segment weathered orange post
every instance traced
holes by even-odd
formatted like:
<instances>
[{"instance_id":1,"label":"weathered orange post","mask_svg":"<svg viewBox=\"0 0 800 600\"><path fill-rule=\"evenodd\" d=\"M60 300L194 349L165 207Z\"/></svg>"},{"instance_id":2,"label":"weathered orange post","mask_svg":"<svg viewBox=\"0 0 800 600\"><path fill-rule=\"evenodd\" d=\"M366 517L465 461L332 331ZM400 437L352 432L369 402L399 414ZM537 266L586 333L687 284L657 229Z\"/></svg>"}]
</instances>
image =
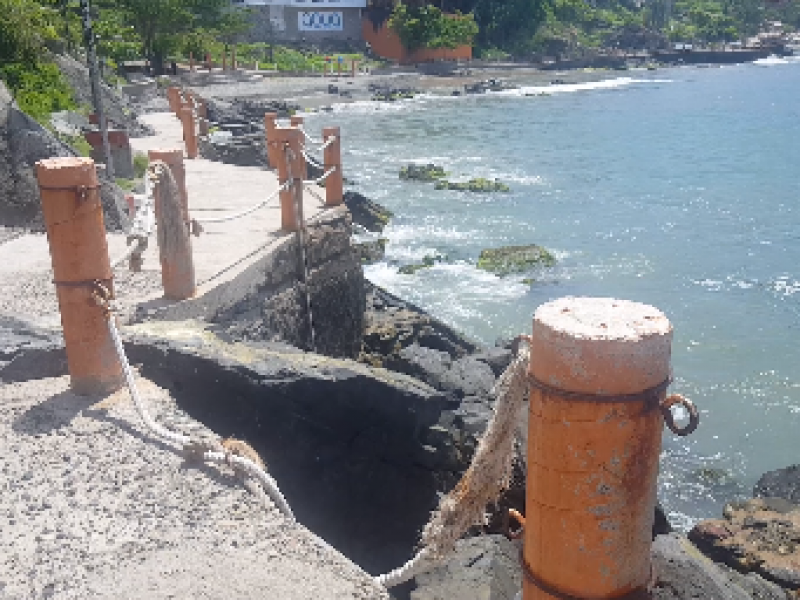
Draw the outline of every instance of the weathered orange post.
<instances>
[{"instance_id":1,"label":"weathered orange post","mask_svg":"<svg viewBox=\"0 0 800 600\"><path fill-rule=\"evenodd\" d=\"M304 124L304 118L301 116L290 116L290 126L301 131L300 137L301 151L305 145L305 140L302 132ZM308 177L308 166L304 157L303 156L302 164L300 168L300 177L305 181Z\"/></svg>"},{"instance_id":2,"label":"weathered orange post","mask_svg":"<svg viewBox=\"0 0 800 600\"><path fill-rule=\"evenodd\" d=\"M323 140L326 144L330 142L325 148L323 153L325 173L334 168L323 184L325 185L326 206L335 206L341 204L343 197L343 177L341 161L341 140L339 127L327 127L323 129Z\"/></svg>"},{"instance_id":3,"label":"weathered orange post","mask_svg":"<svg viewBox=\"0 0 800 600\"><path fill-rule=\"evenodd\" d=\"M195 63L194 56L192 52L190 52L189 57L190 66L190 70L191 72L195 72Z\"/></svg>"},{"instance_id":4,"label":"weathered orange post","mask_svg":"<svg viewBox=\"0 0 800 600\"><path fill-rule=\"evenodd\" d=\"M189 228L184 210L183 199L178 200L181 204L176 210L165 203L173 201L165 195L169 192L159 177L155 183L153 190L155 204L158 208L156 212L158 225L158 233L157 237L162 274L162 284L165 298L173 300L183 300L193 297L196 292L196 282Z\"/></svg>"},{"instance_id":5,"label":"weathered orange post","mask_svg":"<svg viewBox=\"0 0 800 600\"><path fill-rule=\"evenodd\" d=\"M185 220L188 224L190 218L183 151L181 148L163 148L148 150L148 158L151 163L157 160L164 162L169 168L177 184L181 194L181 200ZM154 210L158 221L160 215L160 207L157 195Z\"/></svg>"},{"instance_id":6,"label":"weathered orange post","mask_svg":"<svg viewBox=\"0 0 800 600\"><path fill-rule=\"evenodd\" d=\"M183 127L183 137L186 147L186 158L193 159L197 158L198 154L197 134L194 116L194 112L191 106L187 105L180 110L180 117Z\"/></svg>"},{"instance_id":7,"label":"weathered orange post","mask_svg":"<svg viewBox=\"0 0 800 600\"><path fill-rule=\"evenodd\" d=\"M530 393L523 596L524 600L553 600L568 597L589 599L646 598L651 574L650 551L660 447L666 389L670 381L671 324L662 312L652 306L607 298L563 298L540 306L534 316L530 348ZM692 410L691 402L680 400Z\"/></svg>"},{"instance_id":8,"label":"weathered orange post","mask_svg":"<svg viewBox=\"0 0 800 600\"><path fill-rule=\"evenodd\" d=\"M281 219L281 226L284 230L293 232L299 229L298 218L295 213L295 202L298 197L300 202L297 209L302 220L302 206L303 186L302 169L305 165L305 160L302 154L302 133L299 129L277 127L275 131L275 137L277 144L277 150L279 154L278 167L278 174L279 184L283 185L288 179L293 181L291 188L280 191ZM291 159L287 155L287 151L291 155Z\"/></svg>"},{"instance_id":9,"label":"weathered orange post","mask_svg":"<svg viewBox=\"0 0 800 600\"><path fill-rule=\"evenodd\" d=\"M222 60L222 70L225 71L227 70L227 51L223 49Z\"/></svg>"},{"instance_id":10,"label":"weathered orange post","mask_svg":"<svg viewBox=\"0 0 800 600\"><path fill-rule=\"evenodd\" d=\"M277 140L275 136L275 131L277 127L277 113L269 112L264 114L264 122L267 151L267 157L269 165L272 169L277 169L280 162L280 158L283 154L279 150Z\"/></svg>"},{"instance_id":11,"label":"weathered orange post","mask_svg":"<svg viewBox=\"0 0 800 600\"><path fill-rule=\"evenodd\" d=\"M170 110L174 113L177 114L179 107L179 96L180 92L179 88L175 87L169 87L167 90L167 97Z\"/></svg>"},{"instance_id":12,"label":"weathered orange post","mask_svg":"<svg viewBox=\"0 0 800 600\"><path fill-rule=\"evenodd\" d=\"M103 309L94 301L93 294L106 290L113 295L113 284L104 224L99 185L94 162L88 157L47 158L35 164L50 250L65 343L72 390L77 394L86 395L109 392L118 388L122 381L122 371L108 329Z\"/></svg>"}]
</instances>

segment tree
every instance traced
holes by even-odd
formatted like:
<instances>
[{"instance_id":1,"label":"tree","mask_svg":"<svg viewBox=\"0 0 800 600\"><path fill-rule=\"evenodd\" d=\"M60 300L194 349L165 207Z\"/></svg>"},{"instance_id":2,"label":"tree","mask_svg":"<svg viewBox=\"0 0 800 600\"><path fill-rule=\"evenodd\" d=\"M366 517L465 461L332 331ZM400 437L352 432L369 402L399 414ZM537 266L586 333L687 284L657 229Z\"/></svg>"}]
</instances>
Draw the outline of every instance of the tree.
<instances>
[{"instance_id":1,"label":"tree","mask_svg":"<svg viewBox=\"0 0 800 600\"><path fill-rule=\"evenodd\" d=\"M438 8L434 6L407 6L400 3L392 13L389 24L398 34L405 47L411 51L421 48L454 48L471 43L478 32L478 28L472 15L446 15Z\"/></svg>"},{"instance_id":2,"label":"tree","mask_svg":"<svg viewBox=\"0 0 800 600\"><path fill-rule=\"evenodd\" d=\"M229 0L102 0L101 5L108 10L121 12L123 19L133 27L141 39L142 51L149 59L156 72L162 72L164 60L168 53L178 45L181 34L203 27L211 28L224 19L231 8Z\"/></svg>"}]
</instances>

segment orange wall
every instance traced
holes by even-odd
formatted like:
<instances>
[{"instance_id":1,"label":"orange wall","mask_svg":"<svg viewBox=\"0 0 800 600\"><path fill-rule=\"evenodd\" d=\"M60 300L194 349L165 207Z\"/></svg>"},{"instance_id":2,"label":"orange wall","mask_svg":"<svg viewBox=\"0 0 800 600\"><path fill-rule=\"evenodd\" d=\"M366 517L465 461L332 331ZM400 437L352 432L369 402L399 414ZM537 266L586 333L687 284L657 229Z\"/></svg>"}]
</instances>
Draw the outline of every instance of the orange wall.
<instances>
[{"instance_id":1,"label":"orange wall","mask_svg":"<svg viewBox=\"0 0 800 600\"><path fill-rule=\"evenodd\" d=\"M422 49L409 53L403 46L397 33L388 27L387 23L382 24L380 28L376 31L370 19L364 18L362 22L362 30L364 39L369 43L373 52L382 57L405 64L424 62L430 62L438 60L472 60L472 47L467 45L452 49Z\"/></svg>"}]
</instances>

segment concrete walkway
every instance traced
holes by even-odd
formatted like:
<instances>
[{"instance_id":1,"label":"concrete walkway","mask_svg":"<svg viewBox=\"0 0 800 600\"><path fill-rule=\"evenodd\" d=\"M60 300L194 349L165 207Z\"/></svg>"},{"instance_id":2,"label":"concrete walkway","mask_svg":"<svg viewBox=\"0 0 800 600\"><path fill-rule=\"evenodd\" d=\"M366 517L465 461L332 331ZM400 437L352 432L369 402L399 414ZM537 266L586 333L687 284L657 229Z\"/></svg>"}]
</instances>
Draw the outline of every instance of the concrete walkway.
<instances>
[{"instance_id":1,"label":"concrete walkway","mask_svg":"<svg viewBox=\"0 0 800 600\"><path fill-rule=\"evenodd\" d=\"M203 225L205 232L192 240L199 296L228 282L290 234L280 229L280 210L277 198L268 205L243 218L224 223ZM60 323L52 278L49 248L45 235L28 233L0 244L0 314L12 315L47 327L58 327ZM256 167L240 167L199 158L185 161L190 213L194 218L217 217L242 211L264 200L278 189L277 177L273 172ZM115 282L119 304L124 314L144 302L151 306L162 306L170 303L161 299L160 266L156 241L154 235L144 256L143 273L130 273L126 263L115 269ZM156 129L157 135L130 140L134 151L144 153L152 149L184 148L181 124L172 113L154 113L142 116L141 120ZM324 189L315 185L317 197L306 189L304 195L304 212L306 221L323 212L320 199L324 197ZM126 251L126 236L122 233L107 234L109 253L112 260Z\"/></svg>"}]
</instances>

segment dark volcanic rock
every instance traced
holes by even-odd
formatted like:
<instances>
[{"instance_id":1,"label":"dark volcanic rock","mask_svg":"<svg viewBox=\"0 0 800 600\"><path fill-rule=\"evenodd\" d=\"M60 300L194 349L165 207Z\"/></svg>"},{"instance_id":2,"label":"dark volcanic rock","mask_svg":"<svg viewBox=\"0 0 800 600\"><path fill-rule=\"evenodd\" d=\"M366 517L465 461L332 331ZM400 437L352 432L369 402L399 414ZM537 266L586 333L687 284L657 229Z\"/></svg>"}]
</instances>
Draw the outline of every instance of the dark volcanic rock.
<instances>
[{"instance_id":1,"label":"dark volcanic rock","mask_svg":"<svg viewBox=\"0 0 800 600\"><path fill-rule=\"evenodd\" d=\"M35 162L46 158L75 156L74 151L56 138L47 130L17 107L4 84L0 81L0 225L40 230L44 228L41 210L41 201L35 173ZM116 231L123 227L127 217L120 209L124 204L122 192L115 184L103 178L101 170L101 195L105 226L108 231Z\"/></svg>"},{"instance_id":2,"label":"dark volcanic rock","mask_svg":"<svg viewBox=\"0 0 800 600\"><path fill-rule=\"evenodd\" d=\"M266 166L267 162L264 135L258 135L222 137L217 136L201 137L199 141L199 150L202 157L214 161L241 166Z\"/></svg>"},{"instance_id":3,"label":"dark volcanic rock","mask_svg":"<svg viewBox=\"0 0 800 600\"><path fill-rule=\"evenodd\" d=\"M782 589L758 576L752 574L745 577L731 570L716 564L702 554L684 537L678 534L671 534L657 537L653 544L653 565L657 580L652 596L653 600L687 600L692 599L715 600L750 600L754 598L766 600L789 600L790 596Z\"/></svg>"},{"instance_id":4,"label":"dark volcanic rock","mask_svg":"<svg viewBox=\"0 0 800 600\"><path fill-rule=\"evenodd\" d=\"M706 520L695 526L688 535L697 547L711 558L744 573L756 573L787 588L800 589L800 507L786 500L778 498L759 498L727 505L724 511L725 519Z\"/></svg>"},{"instance_id":5,"label":"dark volcanic rock","mask_svg":"<svg viewBox=\"0 0 800 600\"><path fill-rule=\"evenodd\" d=\"M59 332L41 329L19 320L9 317L0 317L0 382L11 382L60 376L66 373L67 367L63 338Z\"/></svg>"},{"instance_id":6,"label":"dark volcanic rock","mask_svg":"<svg viewBox=\"0 0 800 600\"><path fill-rule=\"evenodd\" d=\"M781 498L800 505L800 465L794 465L789 467L768 472L761 476L754 488L754 496L759 497L764 497Z\"/></svg>"},{"instance_id":7,"label":"dark volcanic rock","mask_svg":"<svg viewBox=\"0 0 800 600\"><path fill-rule=\"evenodd\" d=\"M442 478L449 478L448 449L454 445L449 432L438 424L447 401L443 394L410 377L348 361L308 354L281 344L225 344L197 323L148 323L131 328L126 346L131 361L140 365L141 373L172 392L182 409L220 434L245 439L261 454L301 522L373 574L399 566L412 554L421 529L443 490Z\"/></svg>"},{"instance_id":8,"label":"dark volcanic rock","mask_svg":"<svg viewBox=\"0 0 800 600\"><path fill-rule=\"evenodd\" d=\"M447 599L470 600L514 600L522 585L522 575L519 563L520 542L513 542L500 535L489 535L457 541L456 551L445 563L429 572L415 577L416 588L410 595L411 600L440 600Z\"/></svg>"},{"instance_id":9,"label":"dark volcanic rock","mask_svg":"<svg viewBox=\"0 0 800 600\"><path fill-rule=\"evenodd\" d=\"M390 211L359 193L351 191L347 191L344 195L344 203L352 214L353 222L372 232L381 232L388 223L390 219L393 215Z\"/></svg>"},{"instance_id":10,"label":"dark volcanic rock","mask_svg":"<svg viewBox=\"0 0 800 600\"><path fill-rule=\"evenodd\" d=\"M480 350L480 346L412 304L403 300L366 281L367 301L366 323L361 360L375 366L386 366L393 369L403 361L399 355L401 350L414 344L422 347L447 353L451 359L457 359Z\"/></svg>"}]
</instances>

